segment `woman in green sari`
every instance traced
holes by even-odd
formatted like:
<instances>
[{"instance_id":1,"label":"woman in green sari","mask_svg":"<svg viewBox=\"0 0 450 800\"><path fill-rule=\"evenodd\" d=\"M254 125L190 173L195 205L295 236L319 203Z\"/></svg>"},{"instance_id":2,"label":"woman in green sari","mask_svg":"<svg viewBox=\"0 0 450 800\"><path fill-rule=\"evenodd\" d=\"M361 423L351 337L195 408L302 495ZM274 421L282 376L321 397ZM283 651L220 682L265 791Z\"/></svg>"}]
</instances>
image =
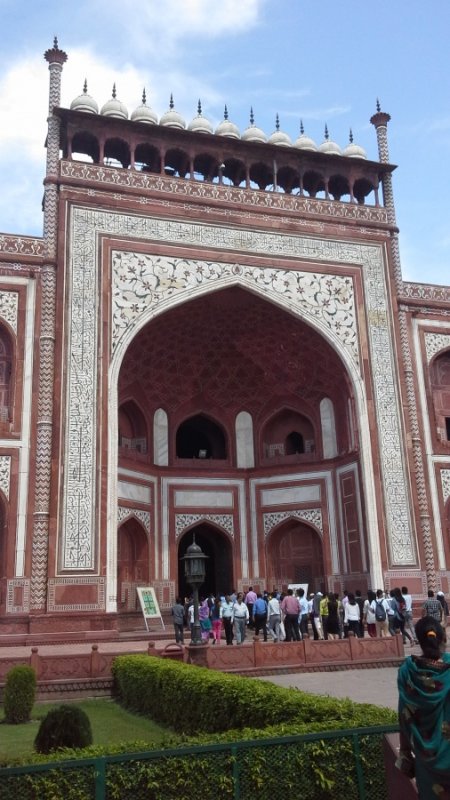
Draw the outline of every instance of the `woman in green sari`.
<instances>
[{"instance_id":1,"label":"woman in green sari","mask_svg":"<svg viewBox=\"0 0 450 800\"><path fill-rule=\"evenodd\" d=\"M419 798L423 800L450 800L450 654L445 653L446 638L444 629L436 619L426 616L419 620L415 627L416 635L422 650L423 656L409 656L400 668L398 676L399 701L400 749L397 767L412 778L415 774Z\"/></svg>"}]
</instances>

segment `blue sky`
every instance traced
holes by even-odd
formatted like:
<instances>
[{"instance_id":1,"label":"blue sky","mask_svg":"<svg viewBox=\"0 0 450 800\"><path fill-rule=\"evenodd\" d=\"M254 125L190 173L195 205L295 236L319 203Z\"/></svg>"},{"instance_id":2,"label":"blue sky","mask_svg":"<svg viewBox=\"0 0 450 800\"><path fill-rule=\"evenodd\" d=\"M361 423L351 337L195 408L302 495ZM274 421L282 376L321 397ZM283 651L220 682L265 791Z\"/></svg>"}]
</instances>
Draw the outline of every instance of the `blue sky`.
<instances>
[{"instance_id":1,"label":"blue sky","mask_svg":"<svg viewBox=\"0 0 450 800\"><path fill-rule=\"evenodd\" d=\"M79 0L76 4L62 0L0 0L3 37L0 58L0 180L4 188L0 198L0 232L42 234L41 200L45 161L44 148L48 95L48 70L42 54L52 43L54 34L69 57L62 78L62 105L67 106L81 91L86 76L89 92L101 105L109 99L114 81L117 85L117 95L132 111L139 103L145 85L148 102L160 116L167 109L171 91L177 108L189 122L195 115L198 98L202 100L203 112L216 126L227 102L230 118L243 130L249 124L249 109L253 105L256 124L269 134L274 130L277 111L282 129L296 139L301 118L307 133L320 144L326 122L332 139L345 147L351 126L355 141L366 149L369 158L377 159L376 134L369 122L378 96L383 109L393 116L389 128L390 161L398 166L393 178L404 278L420 282L450 284L450 198L446 177L450 160L450 46L450 3L446 0L402 0L304 2L300 0Z\"/></svg>"}]
</instances>

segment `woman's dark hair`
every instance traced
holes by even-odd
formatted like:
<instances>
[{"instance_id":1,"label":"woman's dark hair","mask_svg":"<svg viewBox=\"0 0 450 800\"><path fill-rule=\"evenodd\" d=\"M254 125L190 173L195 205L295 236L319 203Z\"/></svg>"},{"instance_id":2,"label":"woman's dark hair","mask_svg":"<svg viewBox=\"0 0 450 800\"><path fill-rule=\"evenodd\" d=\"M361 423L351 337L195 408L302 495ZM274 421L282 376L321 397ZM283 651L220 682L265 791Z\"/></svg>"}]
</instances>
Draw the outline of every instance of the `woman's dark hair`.
<instances>
[{"instance_id":1,"label":"woman's dark hair","mask_svg":"<svg viewBox=\"0 0 450 800\"><path fill-rule=\"evenodd\" d=\"M355 605L356 603L355 596L353 593L349 593L348 596L348 601L351 605Z\"/></svg>"},{"instance_id":2,"label":"woman's dark hair","mask_svg":"<svg viewBox=\"0 0 450 800\"><path fill-rule=\"evenodd\" d=\"M425 616L418 620L415 626L416 635L423 653L425 657L434 660L439 659L443 650L443 645L446 640L445 632L441 624L434 618L430 616Z\"/></svg>"},{"instance_id":3,"label":"woman's dark hair","mask_svg":"<svg viewBox=\"0 0 450 800\"><path fill-rule=\"evenodd\" d=\"M399 587L397 587L393 589L393 597L399 602L401 602L403 600L403 596Z\"/></svg>"},{"instance_id":4,"label":"woman's dark hair","mask_svg":"<svg viewBox=\"0 0 450 800\"><path fill-rule=\"evenodd\" d=\"M367 593L367 596L370 603L374 600L376 599L376 595L374 591L370 589L369 589Z\"/></svg>"}]
</instances>

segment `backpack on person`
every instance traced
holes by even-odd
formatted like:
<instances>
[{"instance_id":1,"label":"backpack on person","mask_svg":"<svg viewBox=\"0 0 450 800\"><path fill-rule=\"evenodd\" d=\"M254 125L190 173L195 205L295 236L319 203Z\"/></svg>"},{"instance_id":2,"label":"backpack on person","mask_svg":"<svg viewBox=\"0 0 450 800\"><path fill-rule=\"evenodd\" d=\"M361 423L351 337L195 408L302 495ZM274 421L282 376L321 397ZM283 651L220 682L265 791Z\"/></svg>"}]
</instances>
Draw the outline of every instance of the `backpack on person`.
<instances>
[{"instance_id":1,"label":"backpack on person","mask_svg":"<svg viewBox=\"0 0 450 800\"><path fill-rule=\"evenodd\" d=\"M376 600L375 613L375 617L376 621L381 622L386 620L386 611L383 600L380 601Z\"/></svg>"}]
</instances>

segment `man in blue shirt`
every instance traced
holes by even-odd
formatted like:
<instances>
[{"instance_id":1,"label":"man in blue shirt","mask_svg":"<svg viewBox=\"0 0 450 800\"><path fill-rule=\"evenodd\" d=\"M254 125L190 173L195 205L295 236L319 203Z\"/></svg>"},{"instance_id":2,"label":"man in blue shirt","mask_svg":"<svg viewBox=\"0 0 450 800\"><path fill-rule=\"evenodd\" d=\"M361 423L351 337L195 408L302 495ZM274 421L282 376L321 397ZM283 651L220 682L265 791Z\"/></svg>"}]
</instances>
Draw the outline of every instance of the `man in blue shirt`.
<instances>
[{"instance_id":1,"label":"man in blue shirt","mask_svg":"<svg viewBox=\"0 0 450 800\"><path fill-rule=\"evenodd\" d=\"M261 593L257 593L257 598L253 605L253 617L255 629L255 637L258 637L261 628L263 631L264 642L267 642L267 603L262 597Z\"/></svg>"}]
</instances>

